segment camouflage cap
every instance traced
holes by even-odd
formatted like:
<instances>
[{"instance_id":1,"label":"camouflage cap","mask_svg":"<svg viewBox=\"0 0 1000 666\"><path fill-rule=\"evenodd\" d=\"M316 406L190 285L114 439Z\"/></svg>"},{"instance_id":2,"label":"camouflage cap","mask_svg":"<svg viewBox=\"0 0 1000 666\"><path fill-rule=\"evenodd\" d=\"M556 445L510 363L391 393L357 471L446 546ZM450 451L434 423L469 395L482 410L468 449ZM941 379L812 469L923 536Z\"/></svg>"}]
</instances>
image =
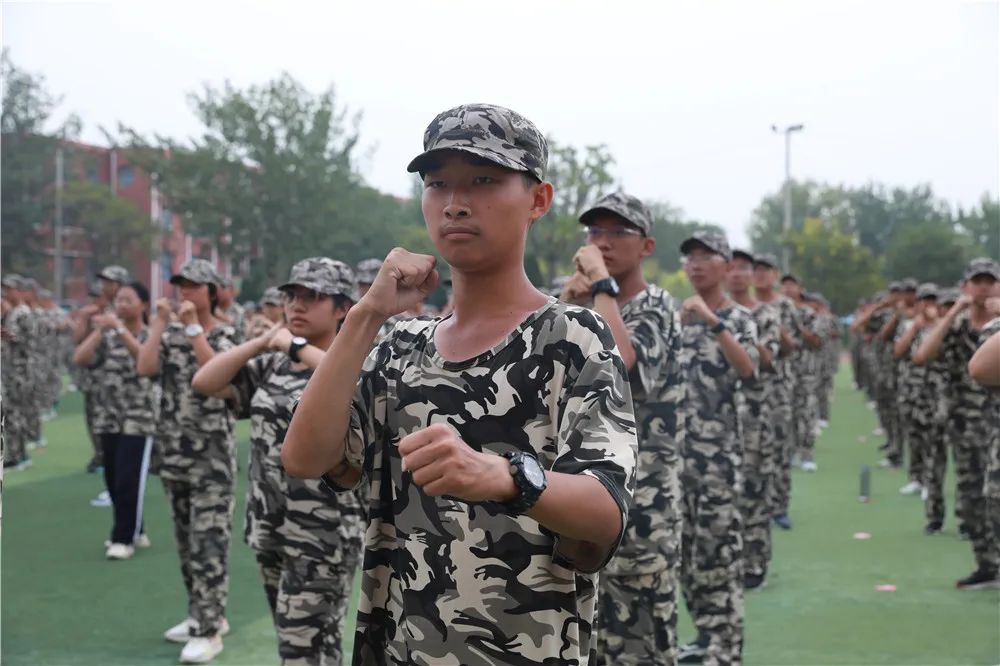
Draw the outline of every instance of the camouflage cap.
<instances>
[{"instance_id":1,"label":"camouflage cap","mask_svg":"<svg viewBox=\"0 0 1000 666\"><path fill-rule=\"evenodd\" d=\"M964 279L968 280L979 275L989 275L1000 282L1000 266L992 259L984 257L980 257L970 261L964 275Z\"/></svg>"},{"instance_id":2,"label":"camouflage cap","mask_svg":"<svg viewBox=\"0 0 1000 666\"><path fill-rule=\"evenodd\" d=\"M919 299L937 299L939 294L939 289L937 285L933 283L928 282L920 284L916 292L916 297Z\"/></svg>"},{"instance_id":3,"label":"camouflage cap","mask_svg":"<svg viewBox=\"0 0 1000 666\"><path fill-rule=\"evenodd\" d=\"M40 289L38 292L38 297L43 300L49 300L53 298L53 295L51 291L47 289Z\"/></svg>"},{"instance_id":4,"label":"camouflage cap","mask_svg":"<svg viewBox=\"0 0 1000 666\"><path fill-rule=\"evenodd\" d=\"M904 279L900 281L900 287L902 291L907 292L915 292L918 290L919 284L917 280L911 277Z\"/></svg>"},{"instance_id":5,"label":"camouflage cap","mask_svg":"<svg viewBox=\"0 0 1000 666\"><path fill-rule=\"evenodd\" d=\"M765 266L776 270L780 265L775 255L770 253L761 253L754 256L754 262L755 266Z\"/></svg>"},{"instance_id":6,"label":"camouflage cap","mask_svg":"<svg viewBox=\"0 0 1000 666\"><path fill-rule=\"evenodd\" d=\"M603 197L581 215L578 221L584 225L590 225L601 212L611 213L638 228L646 236L651 235L654 224L654 219L651 211L637 198L621 191L617 191Z\"/></svg>"},{"instance_id":7,"label":"camouflage cap","mask_svg":"<svg viewBox=\"0 0 1000 666\"><path fill-rule=\"evenodd\" d=\"M370 284L374 283L376 277L383 263L382 260L375 258L369 258L359 262L356 267L355 272L358 283L363 284Z\"/></svg>"},{"instance_id":8,"label":"camouflage cap","mask_svg":"<svg viewBox=\"0 0 1000 666\"><path fill-rule=\"evenodd\" d=\"M297 262L291 269L289 281L277 288L283 291L295 286L301 286L326 295L341 295L357 302L357 284L353 270L345 263L325 257L312 257Z\"/></svg>"},{"instance_id":9,"label":"camouflage cap","mask_svg":"<svg viewBox=\"0 0 1000 666\"><path fill-rule=\"evenodd\" d=\"M780 278L780 282L785 283L783 282L790 281L794 282L797 284L801 284L798 278L794 275L790 273L787 273Z\"/></svg>"},{"instance_id":10,"label":"camouflage cap","mask_svg":"<svg viewBox=\"0 0 1000 666\"><path fill-rule=\"evenodd\" d=\"M3 277L1 286L13 289L21 289L24 281L23 277L17 274L9 274Z\"/></svg>"},{"instance_id":11,"label":"camouflage cap","mask_svg":"<svg viewBox=\"0 0 1000 666\"><path fill-rule=\"evenodd\" d=\"M939 303L954 303L960 298L960 290L953 288L948 288L939 290L938 299Z\"/></svg>"},{"instance_id":12,"label":"camouflage cap","mask_svg":"<svg viewBox=\"0 0 1000 666\"><path fill-rule=\"evenodd\" d=\"M183 264L177 274L173 275L170 280L170 284L178 284L182 279L201 284L215 284L218 288L222 283L222 278L213 265L205 259L196 258L190 260Z\"/></svg>"},{"instance_id":13,"label":"camouflage cap","mask_svg":"<svg viewBox=\"0 0 1000 666\"><path fill-rule=\"evenodd\" d=\"M124 285L130 281L130 276L128 270L121 266L115 265L108 265L95 275L96 277Z\"/></svg>"},{"instance_id":14,"label":"camouflage cap","mask_svg":"<svg viewBox=\"0 0 1000 666\"><path fill-rule=\"evenodd\" d=\"M283 298L281 290L277 287L268 287L265 291L261 299L261 305L272 305L279 306L283 305Z\"/></svg>"},{"instance_id":15,"label":"camouflage cap","mask_svg":"<svg viewBox=\"0 0 1000 666\"><path fill-rule=\"evenodd\" d=\"M891 281L888 286L888 290L891 294L891 292L902 292L902 284L898 281Z\"/></svg>"},{"instance_id":16,"label":"camouflage cap","mask_svg":"<svg viewBox=\"0 0 1000 666\"><path fill-rule=\"evenodd\" d=\"M801 297L803 301L810 302L818 302L817 296L814 292L803 290L801 293Z\"/></svg>"},{"instance_id":17,"label":"camouflage cap","mask_svg":"<svg viewBox=\"0 0 1000 666\"><path fill-rule=\"evenodd\" d=\"M470 153L512 170L528 172L540 181L544 180L547 166L548 148L546 139L533 123L514 111L497 105L476 103L458 106L438 114L425 129L423 143L424 151L409 163L407 171L412 173L425 171L432 155L448 149Z\"/></svg>"},{"instance_id":18,"label":"camouflage cap","mask_svg":"<svg viewBox=\"0 0 1000 666\"><path fill-rule=\"evenodd\" d=\"M30 291L36 291L36 293L39 288L39 284L34 278L28 277L22 278L22 287L20 288Z\"/></svg>"},{"instance_id":19,"label":"camouflage cap","mask_svg":"<svg viewBox=\"0 0 1000 666\"><path fill-rule=\"evenodd\" d=\"M560 276L556 276L552 281L548 292L549 294L557 297L561 294L563 289L571 278L569 275L564 275Z\"/></svg>"},{"instance_id":20,"label":"camouflage cap","mask_svg":"<svg viewBox=\"0 0 1000 666\"><path fill-rule=\"evenodd\" d=\"M754 264L755 260L754 256L749 251L737 248L732 250L732 254L733 258L741 258L753 264Z\"/></svg>"},{"instance_id":21,"label":"camouflage cap","mask_svg":"<svg viewBox=\"0 0 1000 666\"><path fill-rule=\"evenodd\" d=\"M712 252L721 256L728 261L732 260L732 253L728 241L725 236L714 232L700 230L694 232L689 238L682 242L679 249L682 255L686 255L693 249L700 246Z\"/></svg>"}]
</instances>

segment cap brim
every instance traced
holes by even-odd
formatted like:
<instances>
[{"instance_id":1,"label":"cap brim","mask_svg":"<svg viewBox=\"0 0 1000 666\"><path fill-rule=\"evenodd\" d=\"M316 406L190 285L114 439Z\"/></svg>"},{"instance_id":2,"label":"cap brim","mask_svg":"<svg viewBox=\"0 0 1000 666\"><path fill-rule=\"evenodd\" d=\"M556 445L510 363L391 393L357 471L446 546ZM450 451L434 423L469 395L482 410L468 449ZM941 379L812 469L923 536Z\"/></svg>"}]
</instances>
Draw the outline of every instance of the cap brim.
<instances>
[{"instance_id":1,"label":"cap brim","mask_svg":"<svg viewBox=\"0 0 1000 666\"><path fill-rule=\"evenodd\" d=\"M776 269L779 267L775 264L768 260L763 260L755 258L753 262L755 266L763 266L767 267L771 269Z\"/></svg>"},{"instance_id":2,"label":"cap brim","mask_svg":"<svg viewBox=\"0 0 1000 666\"><path fill-rule=\"evenodd\" d=\"M488 149L471 146L445 146L425 151L411 160L407 167L407 171L411 173L426 173L433 158L449 151L455 151L470 154L492 162L499 166L516 171L527 173L533 176L535 175L523 165L505 156Z\"/></svg>"},{"instance_id":3,"label":"cap brim","mask_svg":"<svg viewBox=\"0 0 1000 666\"><path fill-rule=\"evenodd\" d=\"M646 234L646 230L620 213L610 208L602 206L598 206L589 209L582 214L579 219L579 223L583 225L588 225L593 218L602 213L613 215L617 219L630 225Z\"/></svg>"},{"instance_id":4,"label":"cap brim","mask_svg":"<svg viewBox=\"0 0 1000 666\"><path fill-rule=\"evenodd\" d=\"M998 281L1000 281L1000 273L994 271L988 270L979 270L972 272L968 273L964 279L967 281L972 279L981 275L987 275L993 278Z\"/></svg>"},{"instance_id":5,"label":"cap brim","mask_svg":"<svg viewBox=\"0 0 1000 666\"><path fill-rule=\"evenodd\" d=\"M752 264L756 261L750 253L740 250L732 250L732 259L742 258L748 261Z\"/></svg>"},{"instance_id":6,"label":"cap brim","mask_svg":"<svg viewBox=\"0 0 1000 666\"><path fill-rule=\"evenodd\" d=\"M211 281L204 281L193 279L189 277L182 274L175 274L170 278L169 283L173 285L178 285L182 280L190 282L197 284L216 284Z\"/></svg>"},{"instance_id":7,"label":"cap brim","mask_svg":"<svg viewBox=\"0 0 1000 666\"><path fill-rule=\"evenodd\" d=\"M690 238L682 242L679 249L682 255L689 253L694 248L699 247L719 256L724 256L724 255L701 240L693 238Z\"/></svg>"}]
</instances>

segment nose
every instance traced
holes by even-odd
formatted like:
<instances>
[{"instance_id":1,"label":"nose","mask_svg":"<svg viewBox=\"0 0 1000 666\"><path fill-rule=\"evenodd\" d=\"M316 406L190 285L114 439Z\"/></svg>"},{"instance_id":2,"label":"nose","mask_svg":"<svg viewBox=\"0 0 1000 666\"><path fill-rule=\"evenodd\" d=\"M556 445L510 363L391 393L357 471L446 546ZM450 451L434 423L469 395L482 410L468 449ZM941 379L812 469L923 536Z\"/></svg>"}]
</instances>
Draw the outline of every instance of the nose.
<instances>
[{"instance_id":1,"label":"nose","mask_svg":"<svg viewBox=\"0 0 1000 666\"><path fill-rule=\"evenodd\" d=\"M462 193L456 189L452 191L444 209L444 214L447 220L453 220L468 217L471 213L469 206Z\"/></svg>"}]
</instances>

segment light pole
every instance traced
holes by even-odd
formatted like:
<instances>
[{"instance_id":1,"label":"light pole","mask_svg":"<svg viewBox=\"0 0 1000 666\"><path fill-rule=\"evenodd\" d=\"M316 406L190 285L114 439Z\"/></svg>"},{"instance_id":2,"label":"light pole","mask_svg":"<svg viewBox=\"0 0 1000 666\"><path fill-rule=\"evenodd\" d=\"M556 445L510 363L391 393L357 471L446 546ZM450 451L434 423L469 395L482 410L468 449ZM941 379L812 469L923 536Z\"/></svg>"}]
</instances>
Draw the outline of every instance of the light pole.
<instances>
[{"instance_id":1,"label":"light pole","mask_svg":"<svg viewBox=\"0 0 1000 666\"><path fill-rule=\"evenodd\" d=\"M788 236L791 230L791 215L792 209L791 194L790 157L791 133L805 129L802 123L794 125L789 125L782 129L775 125L771 126L772 131L779 134L784 134L785 140L785 170L784 193L784 204L783 243L782 258L783 268L786 272L790 271L790 262L788 242Z\"/></svg>"}]
</instances>

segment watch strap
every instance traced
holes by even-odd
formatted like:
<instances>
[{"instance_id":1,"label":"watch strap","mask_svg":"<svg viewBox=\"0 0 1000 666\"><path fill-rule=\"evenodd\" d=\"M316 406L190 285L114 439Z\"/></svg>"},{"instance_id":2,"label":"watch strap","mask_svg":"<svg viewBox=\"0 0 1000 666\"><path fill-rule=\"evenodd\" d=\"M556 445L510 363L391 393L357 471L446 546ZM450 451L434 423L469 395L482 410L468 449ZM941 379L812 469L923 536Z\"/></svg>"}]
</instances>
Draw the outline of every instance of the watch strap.
<instances>
[{"instance_id":1,"label":"watch strap","mask_svg":"<svg viewBox=\"0 0 1000 666\"><path fill-rule=\"evenodd\" d=\"M540 488L530 483L526 477L524 470L524 459L530 459L537 465L537 459L530 455L521 451L504 453L503 456L508 460L510 467L510 473L519 492L516 498L503 504L509 512L516 514L523 514L533 507L544 490L547 486L543 471L543 482Z\"/></svg>"}]
</instances>

